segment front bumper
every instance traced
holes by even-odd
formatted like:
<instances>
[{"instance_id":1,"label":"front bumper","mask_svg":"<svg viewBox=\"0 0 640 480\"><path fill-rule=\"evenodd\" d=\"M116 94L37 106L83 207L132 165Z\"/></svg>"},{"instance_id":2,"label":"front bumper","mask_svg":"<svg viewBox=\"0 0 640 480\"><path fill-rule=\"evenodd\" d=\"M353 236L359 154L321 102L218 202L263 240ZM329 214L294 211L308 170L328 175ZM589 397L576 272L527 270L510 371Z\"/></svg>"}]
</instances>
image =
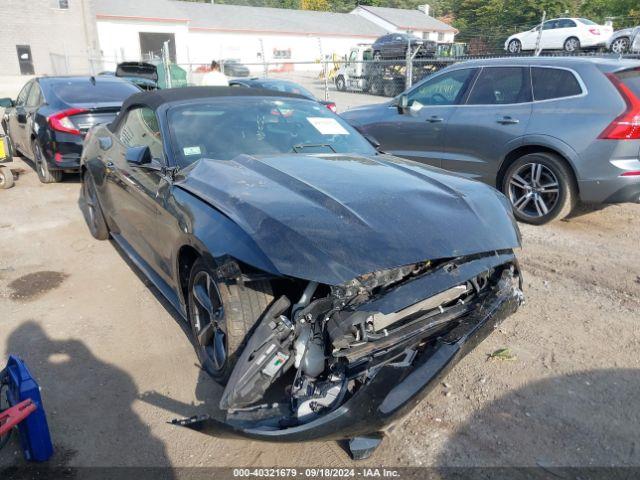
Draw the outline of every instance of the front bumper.
<instances>
[{"instance_id":1,"label":"front bumper","mask_svg":"<svg viewBox=\"0 0 640 480\"><path fill-rule=\"evenodd\" d=\"M432 341L410 366L384 365L369 382L361 386L353 396L338 408L311 422L293 427L273 430L235 426L207 415L172 421L175 424L185 426L209 435L224 437L244 437L262 441L296 442L322 439L337 440L384 433L397 421L412 410L442 379L455 364L490 334L504 319L515 312L521 302L521 291L517 288L510 288L499 292L445 336Z\"/></svg>"}]
</instances>

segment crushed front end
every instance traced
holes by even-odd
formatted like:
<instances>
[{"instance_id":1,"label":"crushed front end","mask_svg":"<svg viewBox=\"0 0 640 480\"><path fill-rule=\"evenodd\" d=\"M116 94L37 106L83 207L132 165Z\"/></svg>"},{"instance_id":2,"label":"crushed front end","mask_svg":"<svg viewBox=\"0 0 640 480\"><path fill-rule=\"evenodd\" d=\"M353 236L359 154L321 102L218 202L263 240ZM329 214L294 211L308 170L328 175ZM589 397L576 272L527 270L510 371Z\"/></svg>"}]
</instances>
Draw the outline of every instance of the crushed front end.
<instances>
[{"instance_id":1,"label":"crushed front end","mask_svg":"<svg viewBox=\"0 0 640 480\"><path fill-rule=\"evenodd\" d=\"M264 314L257 324L230 377L220 402L224 417L205 416L179 420L175 423L220 436L240 436L272 441L299 441L381 436L398 420L409 412L441 379L451 367L486 337L501 322L516 311L523 300L520 272L515 254L510 250L471 256L425 262L367 274L341 285L331 286L308 282L293 304L289 297L281 295Z\"/></svg>"}]
</instances>

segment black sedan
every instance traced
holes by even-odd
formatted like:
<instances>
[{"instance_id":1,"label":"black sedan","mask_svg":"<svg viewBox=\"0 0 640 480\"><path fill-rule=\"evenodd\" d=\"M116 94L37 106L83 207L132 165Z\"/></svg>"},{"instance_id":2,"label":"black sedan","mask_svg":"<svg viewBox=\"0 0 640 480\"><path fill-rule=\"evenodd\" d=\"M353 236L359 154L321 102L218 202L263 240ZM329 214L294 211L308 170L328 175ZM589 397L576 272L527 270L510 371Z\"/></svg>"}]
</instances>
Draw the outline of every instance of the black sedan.
<instances>
[{"instance_id":1,"label":"black sedan","mask_svg":"<svg viewBox=\"0 0 640 480\"><path fill-rule=\"evenodd\" d=\"M416 57L431 57L435 55L437 48L437 42L430 40L424 40L412 35L404 33L394 33L385 35L378 38L372 46L373 56L374 60L381 60L402 59L406 58L407 48L410 44L412 53L417 51Z\"/></svg>"},{"instance_id":2,"label":"black sedan","mask_svg":"<svg viewBox=\"0 0 640 480\"><path fill-rule=\"evenodd\" d=\"M436 169L380 153L352 127L318 103L295 95L264 90L221 87L193 87L142 93L130 97L114 122L91 129L82 156L83 209L91 232L97 239L113 238L189 323L195 349L205 370L225 387L219 404L223 413L175 421L211 434L238 435L273 441L299 441L323 438L352 438L351 449L356 458L369 454L389 425L411 410L447 370L519 307L522 297L518 264L513 251L521 243L508 200L493 188Z\"/></svg>"},{"instance_id":3,"label":"black sedan","mask_svg":"<svg viewBox=\"0 0 640 480\"><path fill-rule=\"evenodd\" d=\"M294 82L288 80L264 78L252 78L248 79L234 79L229 81L229 86L241 87L258 88L300 95L318 102L324 105L330 110L335 113L337 110L335 102L329 101L318 100L313 93L304 87Z\"/></svg>"},{"instance_id":4,"label":"black sedan","mask_svg":"<svg viewBox=\"0 0 640 480\"><path fill-rule=\"evenodd\" d=\"M20 91L15 101L11 101L11 107L5 110L2 126L9 137L14 151L22 154L33 161L40 181L44 183L60 182L63 172L75 172L79 170L84 135L90 128L98 123L109 123L115 118L125 98L141 90L127 81L106 76L97 77L40 77L29 81Z\"/></svg>"}]
</instances>

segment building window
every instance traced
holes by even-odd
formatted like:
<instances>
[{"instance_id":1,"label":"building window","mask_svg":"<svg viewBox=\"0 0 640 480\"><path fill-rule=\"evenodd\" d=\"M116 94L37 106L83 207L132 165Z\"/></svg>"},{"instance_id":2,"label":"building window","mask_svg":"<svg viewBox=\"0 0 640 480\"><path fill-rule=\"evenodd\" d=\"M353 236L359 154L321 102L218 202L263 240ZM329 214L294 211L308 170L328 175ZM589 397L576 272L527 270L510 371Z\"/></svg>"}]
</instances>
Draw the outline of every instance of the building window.
<instances>
[{"instance_id":1,"label":"building window","mask_svg":"<svg viewBox=\"0 0 640 480\"><path fill-rule=\"evenodd\" d=\"M57 8L62 9L69 9L69 0L56 0L55 5L56 3Z\"/></svg>"},{"instance_id":2,"label":"building window","mask_svg":"<svg viewBox=\"0 0 640 480\"><path fill-rule=\"evenodd\" d=\"M445 33L443 32L438 32L437 37L437 41L439 42L443 42L445 39Z\"/></svg>"},{"instance_id":3,"label":"building window","mask_svg":"<svg viewBox=\"0 0 640 480\"><path fill-rule=\"evenodd\" d=\"M291 50L289 49L283 50L285 49L275 49L274 47L273 52L273 58L276 59L291 59Z\"/></svg>"}]
</instances>

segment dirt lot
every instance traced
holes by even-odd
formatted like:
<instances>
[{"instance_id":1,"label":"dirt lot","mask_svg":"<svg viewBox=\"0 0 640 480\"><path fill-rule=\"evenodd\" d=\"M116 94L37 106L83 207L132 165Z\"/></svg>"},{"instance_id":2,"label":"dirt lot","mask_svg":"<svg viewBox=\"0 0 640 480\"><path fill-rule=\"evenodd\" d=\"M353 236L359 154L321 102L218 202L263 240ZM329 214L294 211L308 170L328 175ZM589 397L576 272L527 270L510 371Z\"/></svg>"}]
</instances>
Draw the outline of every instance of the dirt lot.
<instances>
[{"instance_id":1,"label":"dirt lot","mask_svg":"<svg viewBox=\"0 0 640 480\"><path fill-rule=\"evenodd\" d=\"M167 424L170 419L208 410L206 402L217 397L221 390L198 370L195 354L177 319L155 292L120 255L112 243L92 240L78 208L79 182L74 176L56 185L41 185L29 164L15 162L23 171L14 188L0 193L0 360L10 352L22 355L40 381L57 452L54 463L75 466L141 465L148 466L319 466L355 465L335 442L287 445L218 439ZM640 205L625 205L587 212L566 221L539 228L522 225L523 245L520 257L525 276L526 305L457 366L444 383L417 408L365 465L410 466L442 465L577 466L640 465L640 372L640 258L637 251L640 234ZM15 440L0 453L0 466L22 462ZM488 359L488 354L506 346L513 359Z\"/></svg>"}]
</instances>

